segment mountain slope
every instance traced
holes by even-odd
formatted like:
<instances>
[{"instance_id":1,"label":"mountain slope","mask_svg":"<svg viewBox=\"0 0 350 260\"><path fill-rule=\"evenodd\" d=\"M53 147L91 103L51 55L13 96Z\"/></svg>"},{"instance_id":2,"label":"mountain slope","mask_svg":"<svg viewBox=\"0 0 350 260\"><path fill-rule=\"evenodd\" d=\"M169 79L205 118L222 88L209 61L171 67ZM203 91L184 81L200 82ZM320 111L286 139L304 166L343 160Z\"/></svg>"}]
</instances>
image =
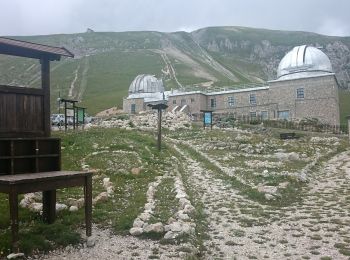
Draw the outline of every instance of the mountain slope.
<instances>
[{"instance_id":1,"label":"mountain slope","mask_svg":"<svg viewBox=\"0 0 350 260\"><path fill-rule=\"evenodd\" d=\"M152 74L163 78L167 89L182 87L188 85L196 85L208 88L219 86L230 86L253 82L259 83L275 78L278 63L285 53L297 45L308 44L323 48L324 52L330 57L339 82L343 89L350 88L350 37L333 37L304 32L291 32L239 27L211 27L198 30L190 33L182 32L167 33L155 32L92 32L86 33L20 37L11 37L23 40L58 46L63 46L75 53L75 58L52 63L52 106L53 112L57 110L56 100L58 96L80 100L82 106L88 107L88 111L93 114L109 107L122 105L122 97L127 95L128 86L137 74ZM36 87L40 82L40 65L33 60L9 57L1 55L0 60L0 84L16 84Z\"/></svg>"}]
</instances>

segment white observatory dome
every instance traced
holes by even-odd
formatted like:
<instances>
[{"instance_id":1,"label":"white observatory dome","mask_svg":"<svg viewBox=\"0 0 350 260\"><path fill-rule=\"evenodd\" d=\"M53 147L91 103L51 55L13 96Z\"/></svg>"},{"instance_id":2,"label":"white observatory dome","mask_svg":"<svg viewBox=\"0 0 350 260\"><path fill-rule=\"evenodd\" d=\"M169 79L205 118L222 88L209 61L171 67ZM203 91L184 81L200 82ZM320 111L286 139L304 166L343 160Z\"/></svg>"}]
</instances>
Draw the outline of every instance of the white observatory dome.
<instances>
[{"instance_id":1,"label":"white observatory dome","mask_svg":"<svg viewBox=\"0 0 350 260\"><path fill-rule=\"evenodd\" d=\"M327 73L333 73L332 66L328 56L319 49L311 46L304 45L300 46L297 46L287 53L281 61L278 67L277 74L277 80L294 79L306 77L319 75Z\"/></svg>"},{"instance_id":2,"label":"white observatory dome","mask_svg":"<svg viewBox=\"0 0 350 260\"><path fill-rule=\"evenodd\" d=\"M155 76L142 74L140 75L139 75L134 79L130 85L129 90L129 94L144 93L149 93L164 92L164 87L162 79L158 80Z\"/></svg>"}]
</instances>

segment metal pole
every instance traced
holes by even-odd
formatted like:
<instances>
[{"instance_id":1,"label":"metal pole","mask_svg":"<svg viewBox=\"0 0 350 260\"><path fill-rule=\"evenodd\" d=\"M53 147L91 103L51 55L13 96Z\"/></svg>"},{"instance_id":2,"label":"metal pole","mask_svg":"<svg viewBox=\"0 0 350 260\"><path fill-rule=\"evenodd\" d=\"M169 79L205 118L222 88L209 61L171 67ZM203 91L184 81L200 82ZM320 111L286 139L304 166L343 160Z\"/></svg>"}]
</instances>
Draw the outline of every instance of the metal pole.
<instances>
[{"instance_id":1,"label":"metal pole","mask_svg":"<svg viewBox=\"0 0 350 260\"><path fill-rule=\"evenodd\" d=\"M162 110L159 106L158 111L158 150L161 151L161 126L162 114Z\"/></svg>"}]
</instances>

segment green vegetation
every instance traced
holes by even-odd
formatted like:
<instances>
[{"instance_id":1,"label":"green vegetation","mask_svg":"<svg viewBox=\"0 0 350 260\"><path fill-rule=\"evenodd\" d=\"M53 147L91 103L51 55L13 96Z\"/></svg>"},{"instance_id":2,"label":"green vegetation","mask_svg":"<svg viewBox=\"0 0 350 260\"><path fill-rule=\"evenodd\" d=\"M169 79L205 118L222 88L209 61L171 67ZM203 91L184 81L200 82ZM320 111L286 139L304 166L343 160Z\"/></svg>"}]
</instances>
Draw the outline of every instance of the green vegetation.
<instances>
[{"instance_id":1,"label":"green vegetation","mask_svg":"<svg viewBox=\"0 0 350 260\"><path fill-rule=\"evenodd\" d=\"M128 131L116 129L97 129L83 132L68 132L67 134L59 133L54 135L62 137L62 157L63 169L70 170L81 170L83 162L96 171L93 186L93 197L95 198L100 192L105 191L102 185L102 179L108 177L114 185L115 192L105 203L97 203L93 210L93 222L104 227L109 227L117 233L126 234L132 226L133 221L142 210L146 200L146 193L149 183L153 181L155 177L161 175L167 165L163 163L170 154L165 147L160 155L156 148L156 143L151 135L135 131ZM38 251L46 251L58 247L80 242L80 236L75 230L79 229L84 223L84 208L72 213L66 210L58 213L57 221L51 225L42 224L40 215L25 209L20 208L19 216L20 220L20 251L27 254ZM7 196L0 194L0 257L4 256L9 253L10 244L9 213ZM57 201L63 203L69 198L82 198L83 194L81 188L70 188L57 191ZM130 170L134 167L143 167L140 175L133 175ZM98 154L93 155L94 151Z\"/></svg>"},{"instance_id":2,"label":"green vegetation","mask_svg":"<svg viewBox=\"0 0 350 260\"><path fill-rule=\"evenodd\" d=\"M181 32L170 33L150 32L102 32L19 37L13 38L57 46L63 46L75 53L75 59L64 58L60 61L51 63L52 76L51 81L51 103L53 112L57 112L57 99L59 95L66 98L70 92L73 98L82 101L80 105L88 107L88 113L93 114L113 106L121 107L123 99L127 94L128 88L132 80L139 74L153 74L164 79L167 91L179 87L172 73L166 73L167 65L163 59L164 52L175 72L176 77L182 85L193 85L213 81L212 87L231 86L249 83L263 82L275 77L275 67L279 60L295 45L308 44L325 46L339 41L350 48L350 38L325 36L313 33L301 32L293 32L236 27L211 27L198 30L191 33ZM40 81L40 63L35 60L5 56L0 56L0 79L2 84L14 84L26 86L39 87ZM349 96L348 92L340 91L341 115L343 124L345 116L350 113L348 105ZM232 73L237 79L232 81L218 65L218 64ZM344 88L348 85L347 79L337 78ZM340 72L349 71L349 66L344 64Z\"/></svg>"},{"instance_id":3,"label":"green vegetation","mask_svg":"<svg viewBox=\"0 0 350 260\"><path fill-rule=\"evenodd\" d=\"M181 233L173 240L163 238L164 233L150 233L142 235L140 239L151 238L156 240L165 247L171 243L177 252L190 253L189 257L225 257L219 246L245 247L247 241L255 244L292 246L295 239L310 239L316 245L307 249L308 255L327 255L317 243L327 244L340 255L350 256L347 213L349 196L343 170L347 164L342 164L343 157L335 158L338 164L322 164L349 147L347 137L303 132L297 140L279 140L280 129L263 129L259 126L251 126L234 130L202 130L199 126L192 129L172 131L166 129L162 152L158 152L154 135L150 132L134 130L92 128L86 131L55 132L53 135L62 139L62 164L64 170L80 170L87 167L94 172L93 181L93 199L107 190L103 185L105 178L109 178L114 190L105 201L96 202L93 209L93 221L98 227L107 228L116 234L126 235L132 226L135 218L143 212L147 201L146 194L150 183L156 181L158 176L163 176L154 191L154 210L148 224L161 222L165 225L171 217L175 218L180 208L180 201L176 197L175 180L177 175L181 179L186 197L195 210L188 212L189 222L195 224L193 233ZM71 244L75 245L81 243L80 230L84 230L84 207L75 212L64 210L58 213L57 221L51 225L42 224L40 213L34 213L26 209L20 208L20 251L28 255L40 253ZM8 201L6 195L0 194L0 258L9 254L10 243L10 228ZM63 203L84 197L81 187L57 190L57 201ZM151 258L161 257L158 251L161 247L154 247ZM269 224L281 227L272 229L265 228ZM302 180L301 172L306 172L307 180ZM132 252L136 257L139 252Z\"/></svg>"}]
</instances>

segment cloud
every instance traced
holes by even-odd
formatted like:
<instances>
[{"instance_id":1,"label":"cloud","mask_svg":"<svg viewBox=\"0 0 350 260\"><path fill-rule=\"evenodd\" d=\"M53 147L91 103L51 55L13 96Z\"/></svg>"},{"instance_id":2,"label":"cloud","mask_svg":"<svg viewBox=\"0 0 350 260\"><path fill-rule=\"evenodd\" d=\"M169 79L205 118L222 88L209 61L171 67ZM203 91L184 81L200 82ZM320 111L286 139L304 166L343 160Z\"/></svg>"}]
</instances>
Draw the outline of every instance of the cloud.
<instances>
[{"instance_id":1,"label":"cloud","mask_svg":"<svg viewBox=\"0 0 350 260\"><path fill-rule=\"evenodd\" d=\"M350 34L350 26L348 23L346 24L336 19L332 18L328 18L324 20L320 26L316 31L322 34L333 36L349 36Z\"/></svg>"},{"instance_id":2,"label":"cloud","mask_svg":"<svg viewBox=\"0 0 350 260\"><path fill-rule=\"evenodd\" d=\"M98 31L118 31L141 30L174 31L181 30L190 31L209 26L241 26L288 30L298 30L318 32L323 34L340 35L350 35L350 17L348 13L350 6L350 0L339 0L335 3L328 0L296 0L287 2L271 0L157 0L29 0L1 0L0 17L0 35L25 35L84 32L88 27Z\"/></svg>"}]
</instances>

